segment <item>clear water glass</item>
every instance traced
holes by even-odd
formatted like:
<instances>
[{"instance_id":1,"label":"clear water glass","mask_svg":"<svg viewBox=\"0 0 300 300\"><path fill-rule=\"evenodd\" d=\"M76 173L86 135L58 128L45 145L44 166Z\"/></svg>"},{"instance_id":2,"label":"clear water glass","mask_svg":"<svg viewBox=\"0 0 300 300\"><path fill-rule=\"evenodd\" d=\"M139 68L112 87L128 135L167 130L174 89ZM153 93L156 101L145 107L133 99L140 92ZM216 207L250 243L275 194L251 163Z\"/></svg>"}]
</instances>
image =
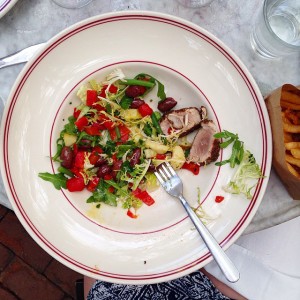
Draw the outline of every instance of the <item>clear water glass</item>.
<instances>
[{"instance_id":1,"label":"clear water glass","mask_svg":"<svg viewBox=\"0 0 300 300\"><path fill-rule=\"evenodd\" d=\"M201 7L211 3L214 0L177 0L179 3L186 7L195 8Z\"/></svg>"},{"instance_id":2,"label":"clear water glass","mask_svg":"<svg viewBox=\"0 0 300 300\"><path fill-rule=\"evenodd\" d=\"M289 55L293 53L300 52L300 0L265 0L262 8L259 14L251 34L250 40L252 47L256 53L263 57L271 59Z\"/></svg>"},{"instance_id":3,"label":"clear water glass","mask_svg":"<svg viewBox=\"0 0 300 300\"><path fill-rule=\"evenodd\" d=\"M53 2L62 7L67 8L75 9L76 8L80 8L90 3L93 0L52 0Z\"/></svg>"}]
</instances>

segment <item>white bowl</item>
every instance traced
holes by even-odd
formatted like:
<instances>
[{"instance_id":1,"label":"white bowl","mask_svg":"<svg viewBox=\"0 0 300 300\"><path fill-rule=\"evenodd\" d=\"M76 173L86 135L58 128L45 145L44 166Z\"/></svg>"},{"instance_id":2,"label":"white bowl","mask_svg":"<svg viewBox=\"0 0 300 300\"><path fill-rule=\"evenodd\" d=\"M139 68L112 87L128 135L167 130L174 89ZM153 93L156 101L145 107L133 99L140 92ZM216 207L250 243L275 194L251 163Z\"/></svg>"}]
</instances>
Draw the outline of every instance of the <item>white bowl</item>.
<instances>
[{"instance_id":1,"label":"white bowl","mask_svg":"<svg viewBox=\"0 0 300 300\"><path fill-rule=\"evenodd\" d=\"M240 236L253 217L261 201L267 185L271 162L271 134L268 116L262 96L250 73L232 51L211 34L194 24L178 18L158 13L137 11L113 13L94 17L74 25L51 39L44 48L23 69L11 91L2 122L1 131L1 170L7 192L15 212L22 224L39 245L59 261L78 272L99 279L112 282L138 284L161 282L177 278L197 270L213 259L177 200L170 198L161 188L152 194L156 201L154 206L140 208L138 219L129 219L122 208L102 207L98 209L86 203L87 193L71 193L54 189L51 184L40 179L38 172L54 172L57 166L49 159L54 152L56 139L66 120L78 102L75 95L78 87L91 78L102 79L114 68L121 67L128 77L142 72L149 73L165 84L168 95L178 100L178 108L183 107L206 105L210 118L215 121L221 131L225 129L238 134L245 145L255 156L266 177L258 181L251 201L242 196L225 193L222 188L230 179L234 172L229 166L217 167L213 164L201 169L200 174L195 176L184 170L178 172L184 182L184 193L192 206L197 206L199 188L203 209L214 218L207 225L220 244L226 249ZM230 149L224 149L219 159L230 156ZM216 195L222 195L226 198L219 204L215 202Z\"/></svg>"}]
</instances>

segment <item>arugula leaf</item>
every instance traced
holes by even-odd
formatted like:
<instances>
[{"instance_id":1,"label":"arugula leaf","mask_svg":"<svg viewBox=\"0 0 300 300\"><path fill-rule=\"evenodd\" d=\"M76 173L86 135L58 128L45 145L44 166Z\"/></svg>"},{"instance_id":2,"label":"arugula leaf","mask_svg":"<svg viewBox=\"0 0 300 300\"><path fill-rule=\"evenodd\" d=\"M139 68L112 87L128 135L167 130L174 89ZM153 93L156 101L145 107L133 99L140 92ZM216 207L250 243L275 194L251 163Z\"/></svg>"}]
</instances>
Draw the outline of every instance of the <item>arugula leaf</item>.
<instances>
[{"instance_id":1,"label":"arugula leaf","mask_svg":"<svg viewBox=\"0 0 300 300\"><path fill-rule=\"evenodd\" d=\"M105 180L105 182L111 186L112 186L117 190L119 195L125 197L129 197L129 195L128 191L121 187L119 184L112 180Z\"/></svg>"},{"instance_id":2,"label":"arugula leaf","mask_svg":"<svg viewBox=\"0 0 300 300\"><path fill-rule=\"evenodd\" d=\"M106 198L104 202L106 204L111 206L115 206L115 207L117 206L117 202L116 199L117 199L116 195L115 195L111 193L107 192L106 194Z\"/></svg>"},{"instance_id":3,"label":"arugula leaf","mask_svg":"<svg viewBox=\"0 0 300 300\"><path fill-rule=\"evenodd\" d=\"M133 169L131 166L129 161L128 160L124 162L121 167L120 171L125 174L128 172L129 173L130 173L134 170Z\"/></svg>"},{"instance_id":4,"label":"arugula leaf","mask_svg":"<svg viewBox=\"0 0 300 300\"><path fill-rule=\"evenodd\" d=\"M76 135L78 131L76 126L75 124L76 118L74 116L70 116L68 119L69 122L66 125L65 123L64 129L61 134L67 133L72 135Z\"/></svg>"},{"instance_id":5,"label":"arugula leaf","mask_svg":"<svg viewBox=\"0 0 300 300\"><path fill-rule=\"evenodd\" d=\"M215 165L220 166L224 165L228 163L229 163L231 168L234 168L235 166L240 164L243 159L244 151L244 144L243 142L239 140L238 134L234 134L226 130L223 131L215 134L214 137L217 138L221 138L225 139L225 141L219 144L221 148L225 148L229 146L229 145L233 143L231 155L229 159L219 162L215 163Z\"/></svg>"},{"instance_id":6,"label":"arugula leaf","mask_svg":"<svg viewBox=\"0 0 300 300\"><path fill-rule=\"evenodd\" d=\"M121 99L120 103L119 103L122 109L128 109L130 106L133 100L133 99L126 96L125 96Z\"/></svg>"},{"instance_id":7,"label":"arugula leaf","mask_svg":"<svg viewBox=\"0 0 300 300\"><path fill-rule=\"evenodd\" d=\"M112 141L107 141L106 145L104 147L104 152L110 156L115 152L116 148L116 143Z\"/></svg>"},{"instance_id":8,"label":"arugula leaf","mask_svg":"<svg viewBox=\"0 0 300 300\"><path fill-rule=\"evenodd\" d=\"M185 150L184 149L184 154L187 159L190 153L190 148L189 148Z\"/></svg>"},{"instance_id":9,"label":"arugula leaf","mask_svg":"<svg viewBox=\"0 0 300 300\"><path fill-rule=\"evenodd\" d=\"M138 78L136 76L134 79L130 79L126 78L122 79L122 83L125 83L127 85L134 85L143 86L148 88L152 88L155 84L156 83L149 81L136 79Z\"/></svg>"},{"instance_id":10,"label":"arugula leaf","mask_svg":"<svg viewBox=\"0 0 300 300\"><path fill-rule=\"evenodd\" d=\"M125 143L118 146L117 147L117 157L118 159L122 158L125 153L130 150L132 150L136 147L133 141L129 141Z\"/></svg>"},{"instance_id":11,"label":"arugula leaf","mask_svg":"<svg viewBox=\"0 0 300 300\"><path fill-rule=\"evenodd\" d=\"M108 102L108 105L107 103L105 107L108 114L112 114L112 107Z\"/></svg>"},{"instance_id":12,"label":"arugula leaf","mask_svg":"<svg viewBox=\"0 0 300 300\"><path fill-rule=\"evenodd\" d=\"M158 86L157 95L160 99L160 101L162 101L166 98L166 94L164 89L164 85L162 83L152 76L144 73L139 73L135 78L139 79L140 78L149 78L150 83L151 82L155 82L157 85ZM151 90L150 88L149 90Z\"/></svg>"},{"instance_id":13,"label":"arugula leaf","mask_svg":"<svg viewBox=\"0 0 300 300\"><path fill-rule=\"evenodd\" d=\"M235 164L240 164L241 160L240 161L241 153L240 153L242 149L242 152L244 152L243 147L243 141L242 143L239 139L235 140L232 148L232 152L231 156L229 160L230 160L230 164L231 168L234 168L235 166Z\"/></svg>"},{"instance_id":14,"label":"arugula leaf","mask_svg":"<svg viewBox=\"0 0 300 300\"><path fill-rule=\"evenodd\" d=\"M216 138L223 138L227 139L230 138L237 139L238 137L238 135L236 134L234 134L226 130L223 131L218 133L217 133L213 136Z\"/></svg>"},{"instance_id":15,"label":"arugula leaf","mask_svg":"<svg viewBox=\"0 0 300 300\"><path fill-rule=\"evenodd\" d=\"M86 202L89 203L93 203L102 202L108 205L113 206L117 206L117 196L109 192L108 189L110 185L106 183L102 180L101 179L97 187L96 191L93 192L92 196L89 197Z\"/></svg>"},{"instance_id":16,"label":"arugula leaf","mask_svg":"<svg viewBox=\"0 0 300 300\"><path fill-rule=\"evenodd\" d=\"M257 163L252 153L244 149L244 142L240 141L238 135L225 130L221 132L214 135L214 137L219 138L225 139L225 141L219 145L223 148L225 148L231 144L232 144L232 151L231 156L227 159L216 163L217 166L221 166L229 163L231 168L235 168L237 164L238 165L237 169L235 173L228 184L224 188L225 191L230 193L237 194L243 193L248 199L252 198L251 190L256 186L257 182L256 180L264 177L261 171L260 167Z\"/></svg>"},{"instance_id":17,"label":"arugula leaf","mask_svg":"<svg viewBox=\"0 0 300 300\"><path fill-rule=\"evenodd\" d=\"M86 131L81 131L77 139L76 144L80 144L80 141L83 139L87 140L91 140L93 142L95 140L96 136L92 136L85 132Z\"/></svg>"},{"instance_id":18,"label":"arugula leaf","mask_svg":"<svg viewBox=\"0 0 300 300\"><path fill-rule=\"evenodd\" d=\"M57 169L59 173L61 173L70 177L73 177L74 175L70 170L61 166L59 167L57 168L59 169Z\"/></svg>"},{"instance_id":19,"label":"arugula leaf","mask_svg":"<svg viewBox=\"0 0 300 300\"><path fill-rule=\"evenodd\" d=\"M151 136L152 134L152 129L151 125L147 122L144 127L143 129L144 133L148 136Z\"/></svg>"},{"instance_id":20,"label":"arugula leaf","mask_svg":"<svg viewBox=\"0 0 300 300\"><path fill-rule=\"evenodd\" d=\"M53 161L60 161L60 156L64 143L64 142L62 138L59 138L56 143L57 147L57 150L55 154L52 158Z\"/></svg>"},{"instance_id":21,"label":"arugula leaf","mask_svg":"<svg viewBox=\"0 0 300 300\"><path fill-rule=\"evenodd\" d=\"M116 195L113 194L108 192L107 190L98 190L94 192L93 193L92 197L91 197L86 201L90 200L89 201L88 203L92 202L103 202L108 205L117 207ZM93 201L92 200L93 198Z\"/></svg>"},{"instance_id":22,"label":"arugula leaf","mask_svg":"<svg viewBox=\"0 0 300 300\"><path fill-rule=\"evenodd\" d=\"M220 162L216 162L215 165L218 166L222 166L228 163L230 163L230 162L229 158L228 160L224 160Z\"/></svg>"},{"instance_id":23,"label":"arugula leaf","mask_svg":"<svg viewBox=\"0 0 300 300\"><path fill-rule=\"evenodd\" d=\"M229 138L227 141L220 143L220 148L225 148L235 141L235 139L233 138Z\"/></svg>"},{"instance_id":24,"label":"arugula leaf","mask_svg":"<svg viewBox=\"0 0 300 300\"><path fill-rule=\"evenodd\" d=\"M166 97L166 95L164 89L164 85L160 82L157 80L156 81L158 85L158 88L157 95L161 100L162 102Z\"/></svg>"},{"instance_id":25,"label":"arugula leaf","mask_svg":"<svg viewBox=\"0 0 300 300\"><path fill-rule=\"evenodd\" d=\"M163 134L163 132L161 128L159 122L159 118L158 120L157 115L154 111L151 115L151 117L152 123L157 132L157 133L162 134Z\"/></svg>"},{"instance_id":26,"label":"arugula leaf","mask_svg":"<svg viewBox=\"0 0 300 300\"><path fill-rule=\"evenodd\" d=\"M95 197L94 196L94 195L90 196L86 201L86 203L91 203L100 202L98 201L97 201Z\"/></svg>"},{"instance_id":27,"label":"arugula leaf","mask_svg":"<svg viewBox=\"0 0 300 300\"><path fill-rule=\"evenodd\" d=\"M48 181L52 183L57 190L58 190L62 188L66 189L66 187L67 177L63 176L65 175L61 173L56 174L52 174L47 172L43 173L39 173L38 176L42 179L46 181Z\"/></svg>"}]
</instances>

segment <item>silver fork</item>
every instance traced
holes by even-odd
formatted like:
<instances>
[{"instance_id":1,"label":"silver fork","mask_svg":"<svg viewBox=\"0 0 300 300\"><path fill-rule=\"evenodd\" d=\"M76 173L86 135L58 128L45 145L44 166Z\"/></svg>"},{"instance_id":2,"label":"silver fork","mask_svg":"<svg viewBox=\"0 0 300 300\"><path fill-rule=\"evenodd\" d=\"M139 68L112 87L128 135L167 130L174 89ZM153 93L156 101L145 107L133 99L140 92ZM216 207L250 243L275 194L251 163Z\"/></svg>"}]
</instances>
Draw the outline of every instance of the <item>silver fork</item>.
<instances>
[{"instance_id":1,"label":"silver fork","mask_svg":"<svg viewBox=\"0 0 300 300\"><path fill-rule=\"evenodd\" d=\"M8 56L0 58L0 69L6 67L18 64L27 62L38 50L45 46L45 43L40 43L42 44L38 44L28 47Z\"/></svg>"},{"instance_id":2,"label":"silver fork","mask_svg":"<svg viewBox=\"0 0 300 300\"><path fill-rule=\"evenodd\" d=\"M159 166L155 172L157 178L163 187L170 195L179 199L184 207L188 215L208 248L228 281L235 282L239 280L240 275L238 270L215 239L210 232L203 223L198 217L189 205L183 196L183 185L181 180L169 163L165 162Z\"/></svg>"}]
</instances>

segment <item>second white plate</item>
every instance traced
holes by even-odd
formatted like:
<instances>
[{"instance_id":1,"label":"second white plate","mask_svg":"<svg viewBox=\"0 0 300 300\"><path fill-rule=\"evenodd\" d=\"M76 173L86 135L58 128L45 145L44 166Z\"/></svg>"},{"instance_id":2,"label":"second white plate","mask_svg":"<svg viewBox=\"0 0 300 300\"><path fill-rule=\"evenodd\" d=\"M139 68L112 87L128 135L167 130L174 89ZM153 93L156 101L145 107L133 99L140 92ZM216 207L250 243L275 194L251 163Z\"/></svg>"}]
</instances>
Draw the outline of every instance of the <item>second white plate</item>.
<instances>
[{"instance_id":1,"label":"second white plate","mask_svg":"<svg viewBox=\"0 0 300 300\"><path fill-rule=\"evenodd\" d=\"M18 0L0 0L0 18L1 18L14 6L17 1Z\"/></svg>"}]
</instances>

